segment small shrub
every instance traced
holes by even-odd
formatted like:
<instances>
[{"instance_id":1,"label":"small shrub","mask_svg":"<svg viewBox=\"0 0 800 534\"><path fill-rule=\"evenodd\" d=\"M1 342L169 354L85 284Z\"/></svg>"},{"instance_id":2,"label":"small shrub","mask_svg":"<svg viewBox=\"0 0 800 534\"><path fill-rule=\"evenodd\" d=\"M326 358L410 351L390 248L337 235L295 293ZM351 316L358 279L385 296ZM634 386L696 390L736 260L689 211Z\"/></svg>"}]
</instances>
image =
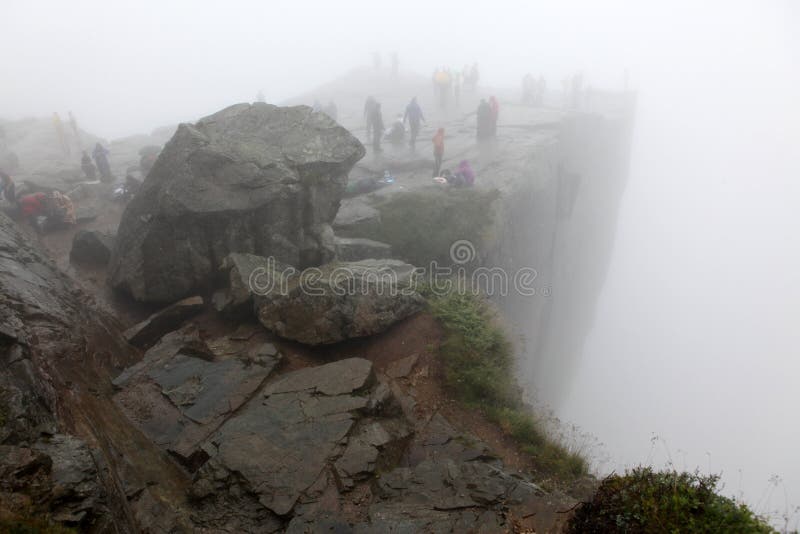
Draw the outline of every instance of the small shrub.
<instances>
[{"instance_id":1,"label":"small shrub","mask_svg":"<svg viewBox=\"0 0 800 534\"><path fill-rule=\"evenodd\" d=\"M430 291L424 290L429 302L431 311L443 326L445 336L439 347L439 355L444 367L446 384L460 401L481 408L490 420L496 423L521 446L522 450L532 457L537 467L543 471L567 479L578 477L587 474L588 468L584 458L548 437L523 401L521 392L514 378L513 352L503 330L497 323L487 303L478 295L454 292L441 296L432 295Z\"/></svg>"},{"instance_id":2,"label":"small shrub","mask_svg":"<svg viewBox=\"0 0 800 534\"><path fill-rule=\"evenodd\" d=\"M695 473L668 471L657 472L648 467L639 467L622 475L612 475L604 480L591 501L580 506L570 521L567 532L575 534L600 533L649 533L653 532L674 533L717 533L721 532L750 533L772 533L776 531L747 507L717 493L719 477L715 475L705 476Z\"/></svg>"}]
</instances>

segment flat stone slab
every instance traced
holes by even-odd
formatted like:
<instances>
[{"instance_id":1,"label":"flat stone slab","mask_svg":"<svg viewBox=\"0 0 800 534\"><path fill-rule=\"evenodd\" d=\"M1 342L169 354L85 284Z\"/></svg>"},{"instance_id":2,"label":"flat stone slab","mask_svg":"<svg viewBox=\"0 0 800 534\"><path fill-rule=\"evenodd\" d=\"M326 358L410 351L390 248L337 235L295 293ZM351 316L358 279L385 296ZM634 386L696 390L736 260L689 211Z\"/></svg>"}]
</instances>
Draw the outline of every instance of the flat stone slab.
<instances>
[{"instance_id":1,"label":"flat stone slab","mask_svg":"<svg viewBox=\"0 0 800 534\"><path fill-rule=\"evenodd\" d=\"M167 335L146 353L142 361L126 370L114 380L114 385L122 390L115 395L115 400L146 435L161 446L177 455L191 466L201 463L208 456L200 447L201 443L233 413L253 397L282 357L273 345L256 336L246 340L233 340L228 337L212 340L206 344L190 326Z\"/></svg>"},{"instance_id":2,"label":"flat stone slab","mask_svg":"<svg viewBox=\"0 0 800 534\"><path fill-rule=\"evenodd\" d=\"M325 395L336 395L349 394L362 388L370 383L374 378L372 371L372 362L362 358L350 358L321 366L303 369L289 373L268 384L264 390L266 396L281 393L304 391L308 390Z\"/></svg>"}]
</instances>

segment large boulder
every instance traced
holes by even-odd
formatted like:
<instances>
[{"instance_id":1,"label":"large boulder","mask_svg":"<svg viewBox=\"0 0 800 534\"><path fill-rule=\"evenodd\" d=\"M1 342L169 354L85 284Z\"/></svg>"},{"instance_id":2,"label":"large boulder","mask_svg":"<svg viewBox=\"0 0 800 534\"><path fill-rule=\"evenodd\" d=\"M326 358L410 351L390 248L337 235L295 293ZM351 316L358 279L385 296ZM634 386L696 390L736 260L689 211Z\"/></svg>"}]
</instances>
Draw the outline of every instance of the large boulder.
<instances>
[{"instance_id":1,"label":"large boulder","mask_svg":"<svg viewBox=\"0 0 800 534\"><path fill-rule=\"evenodd\" d=\"M114 236L95 230L79 230L75 235L73 239L70 255L70 260L82 263L103 265L108 263L113 249L114 241Z\"/></svg>"},{"instance_id":2,"label":"large boulder","mask_svg":"<svg viewBox=\"0 0 800 534\"><path fill-rule=\"evenodd\" d=\"M281 262L302 268L324 263L334 257L332 224L335 218L351 167L366 153L361 143L346 130L328 117L305 106L278 107L262 103L233 105L192 125L182 124L162 152L143 184L139 193L127 207L121 221L115 250L110 264L110 279L113 287L128 292L139 301L170 302L188 295L193 289L208 286L224 258L233 251L274 257Z\"/></svg>"},{"instance_id":3,"label":"large boulder","mask_svg":"<svg viewBox=\"0 0 800 534\"><path fill-rule=\"evenodd\" d=\"M379 333L398 321L420 311L425 301L416 290L415 267L398 260L370 260L355 262L345 262L328 264L318 269L310 269L287 280L269 280L270 273L253 281L256 295L256 309L259 321L276 335L311 345L328 344Z\"/></svg>"}]
</instances>

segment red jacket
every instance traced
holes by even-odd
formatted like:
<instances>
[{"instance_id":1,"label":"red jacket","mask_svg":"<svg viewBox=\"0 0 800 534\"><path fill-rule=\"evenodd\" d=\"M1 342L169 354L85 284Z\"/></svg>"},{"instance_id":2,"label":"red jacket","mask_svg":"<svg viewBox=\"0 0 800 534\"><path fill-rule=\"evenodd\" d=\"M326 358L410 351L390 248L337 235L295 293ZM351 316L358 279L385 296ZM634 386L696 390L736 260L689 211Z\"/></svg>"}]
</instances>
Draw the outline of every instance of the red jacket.
<instances>
[{"instance_id":1,"label":"red jacket","mask_svg":"<svg viewBox=\"0 0 800 534\"><path fill-rule=\"evenodd\" d=\"M33 217L43 215L46 210L46 197L45 193L39 192L23 196L17 201L20 207L21 213L24 217Z\"/></svg>"}]
</instances>

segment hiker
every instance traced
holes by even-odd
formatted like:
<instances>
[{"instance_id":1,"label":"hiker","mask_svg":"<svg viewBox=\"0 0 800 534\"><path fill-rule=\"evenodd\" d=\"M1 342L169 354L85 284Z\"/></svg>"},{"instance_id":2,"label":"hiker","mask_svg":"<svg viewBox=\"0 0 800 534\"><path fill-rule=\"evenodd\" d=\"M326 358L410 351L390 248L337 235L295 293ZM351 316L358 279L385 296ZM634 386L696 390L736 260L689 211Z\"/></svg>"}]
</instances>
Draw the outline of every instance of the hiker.
<instances>
[{"instance_id":1,"label":"hiker","mask_svg":"<svg viewBox=\"0 0 800 534\"><path fill-rule=\"evenodd\" d=\"M435 73L435 82L439 99L440 106L442 109L446 109L448 96L450 90L452 78L449 69L442 68Z\"/></svg>"},{"instance_id":2,"label":"hiker","mask_svg":"<svg viewBox=\"0 0 800 534\"><path fill-rule=\"evenodd\" d=\"M92 155L100 175L100 180L107 183L113 181L113 176L112 176L108 159L109 151L99 143L97 143L93 151Z\"/></svg>"},{"instance_id":3,"label":"hiker","mask_svg":"<svg viewBox=\"0 0 800 534\"><path fill-rule=\"evenodd\" d=\"M422 110L417 101L417 97L413 97L409 104L406 106L405 113L403 117L403 122L408 122L410 129L410 145L413 150L420 128L420 122L425 120Z\"/></svg>"},{"instance_id":4,"label":"hiker","mask_svg":"<svg viewBox=\"0 0 800 534\"><path fill-rule=\"evenodd\" d=\"M68 114L70 125L75 136L77 145L79 149L82 149L82 144L79 130L77 122L72 112L69 110Z\"/></svg>"},{"instance_id":5,"label":"hiker","mask_svg":"<svg viewBox=\"0 0 800 534\"><path fill-rule=\"evenodd\" d=\"M88 181L95 181L96 179L97 170L91 159L85 150L82 153L81 163L81 167Z\"/></svg>"},{"instance_id":6,"label":"hiker","mask_svg":"<svg viewBox=\"0 0 800 534\"><path fill-rule=\"evenodd\" d=\"M10 175L9 175L3 171L0 171L0 185L2 188L2 194L3 196L9 204L14 205L16 204L16 187L14 182Z\"/></svg>"},{"instance_id":7,"label":"hiker","mask_svg":"<svg viewBox=\"0 0 800 534\"><path fill-rule=\"evenodd\" d=\"M386 135L386 139L391 142L394 146L400 145L404 142L405 136L405 129L403 117L402 115L397 115L396 119L393 123L390 129Z\"/></svg>"},{"instance_id":8,"label":"hiker","mask_svg":"<svg viewBox=\"0 0 800 534\"><path fill-rule=\"evenodd\" d=\"M492 112L491 107L485 99L482 99L477 109L477 131L476 136L478 141L486 140L489 136Z\"/></svg>"},{"instance_id":9,"label":"hiker","mask_svg":"<svg viewBox=\"0 0 800 534\"><path fill-rule=\"evenodd\" d=\"M492 137L496 137L497 123L499 115L499 104L495 96L491 95L488 102L490 109L491 113L490 118L491 118L490 122L489 135Z\"/></svg>"},{"instance_id":10,"label":"hiker","mask_svg":"<svg viewBox=\"0 0 800 534\"><path fill-rule=\"evenodd\" d=\"M47 209L48 207L46 224L48 229L59 228L76 224L76 217L73 203L69 197L57 191L53 191L48 198Z\"/></svg>"},{"instance_id":11,"label":"hiker","mask_svg":"<svg viewBox=\"0 0 800 534\"><path fill-rule=\"evenodd\" d=\"M462 160L459 165L455 174L457 182L461 185L469 187L473 186L475 181L475 175L473 170L467 160Z\"/></svg>"},{"instance_id":12,"label":"hiker","mask_svg":"<svg viewBox=\"0 0 800 534\"><path fill-rule=\"evenodd\" d=\"M363 117L364 117L366 130L366 138L368 142L371 138L372 126L372 119L374 111L375 106L377 103L373 96L369 96L365 101Z\"/></svg>"},{"instance_id":13,"label":"hiker","mask_svg":"<svg viewBox=\"0 0 800 534\"><path fill-rule=\"evenodd\" d=\"M444 152L444 137L445 133L444 128L439 128L434 136L432 140L434 148L434 164L433 177L439 176Z\"/></svg>"},{"instance_id":14,"label":"hiker","mask_svg":"<svg viewBox=\"0 0 800 534\"><path fill-rule=\"evenodd\" d=\"M381 146L381 142L384 131L384 125L382 117L381 104L376 102L372 112L371 122L372 130L373 151L377 153L382 151Z\"/></svg>"},{"instance_id":15,"label":"hiker","mask_svg":"<svg viewBox=\"0 0 800 534\"><path fill-rule=\"evenodd\" d=\"M66 137L64 131L62 122L57 112L54 112L52 119L53 123L61 148L62 152L64 156L68 156L70 153L70 148Z\"/></svg>"},{"instance_id":16,"label":"hiker","mask_svg":"<svg viewBox=\"0 0 800 534\"><path fill-rule=\"evenodd\" d=\"M36 224L36 217L45 216L47 211L47 195L41 192L23 195L17 200L18 214L23 220L26 220L38 228Z\"/></svg>"}]
</instances>

